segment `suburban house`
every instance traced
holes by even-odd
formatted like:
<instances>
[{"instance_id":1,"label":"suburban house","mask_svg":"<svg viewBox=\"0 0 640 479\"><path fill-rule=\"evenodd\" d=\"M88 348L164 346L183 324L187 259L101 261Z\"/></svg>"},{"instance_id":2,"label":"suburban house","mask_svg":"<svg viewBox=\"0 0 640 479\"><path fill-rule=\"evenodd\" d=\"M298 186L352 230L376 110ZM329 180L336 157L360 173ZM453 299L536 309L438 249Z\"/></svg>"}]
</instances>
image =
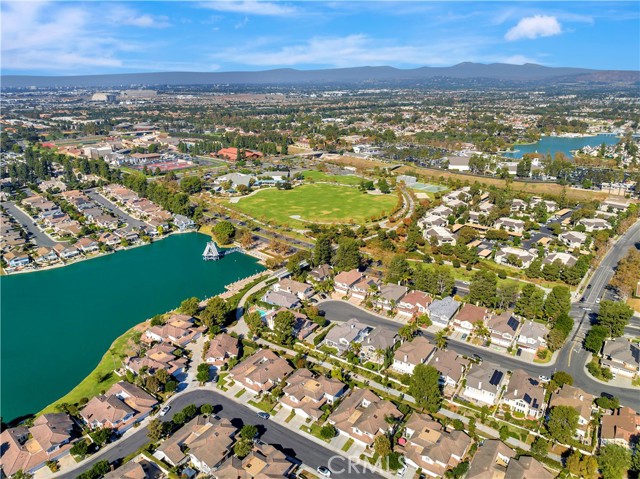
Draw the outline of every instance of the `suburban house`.
<instances>
[{"instance_id":1,"label":"suburban house","mask_svg":"<svg viewBox=\"0 0 640 479\"><path fill-rule=\"evenodd\" d=\"M546 325L528 320L524 322L523 326L522 326L518 335L517 342L518 347L525 351L534 353L541 349L546 348L546 337L549 331Z\"/></svg>"},{"instance_id":2,"label":"suburban house","mask_svg":"<svg viewBox=\"0 0 640 479\"><path fill-rule=\"evenodd\" d=\"M216 479L261 479L266 478L273 479L290 477L290 473L295 467L294 463L290 462L286 455L271 445L267 444L255 444L249 455L241 459L236 456L233 456L226 460L215 473Z\"/></svg>"},{"instance_id":3,"label":"suburban house","mask_svg":"<svg viewBox=\"0 0 640 479\"><path fill-rule=\"evenodd\" d=\"M205 354L205 359L208 364L218 367L218 368L227 363L229 359L238 357L240 351L238 339L233 337L226 333L221 333L212 338L209 344L209 347Z\"/></svg>"},{"instance_id":4,"label":"suburban house","mask_svg":"<svg viewBox=\"0 0 640 479\"><path fill-rule=\"evenodd\" d=\"M439 226L434 226L428 228L423 231L423 236L427 241L432 242L438 245L449 244L455 247L456 243L455 236L447 229L443 227Z\"/></svg>"},{"instance_id":5,"label":"suburban house","mask_svg":"<svg viewBox=\"0 0 640 479\"><path fill-rule=\"evenodd\" d=\"M322 264L312 269L309 273L307 277L312 280L316 282L321 283L328 280L332 278L332 272L331 267L327 264Z\"/></svg>"},{"instance_id":6,"label":"suburban house","mask_svg":"<svg viewBox=\"0 0 640 479\"><path fill-rule=\"evenodd\" d=\"M180 314L172 314L165 324L153 326L146 330L144 339L148 342L158 341L156 342L172 343L180 347L184 347L192 341L198 339L206 329L206 326L196 326L192 317L188 315Z\"/></svg>"},{"instance_id":7,"label":"suburban house","mask_svg":"<svg viewBox=\"0 0 640 479\"><path fill-rule=\"evenodd\" d=\"M351 288L351 296L356 299L363 301L371 294L379 291L381 282L376 278L368 276L364 276L364 277L355 283Z\"/></svg>"},{"instance_id":8,"label":"suburban house","mask_svg":"<svg viewBox=\"0 0 640 479\"><path fill-rule=\"evenodd\" d=\"M513 316L511 311L507 311L499 315L493 316L488 320L487 326L490 331L490 336L491 346L496 349L503 348L510 348L513 344L517 335L517 331L520 325L519 320Z\"/></svg>"},{"instance_id":9,"label":"suburban house","mask_svg":"<svg viewBox=\"0 0 640 479\"><path fill-rule=\"evenodd\" d=\"M347 351L352 343L361 343L367 335L371 332L372 328L360 323L357 319L353 318L346 322L339 324L328 331L323 343L328 347L337 349L340 354L341 354Z\"/></svg>"},{"instance_id":10,"label":"suburban house","mask_svg":"<svg viewBox=\"0 0 640 479\"><path fill-rule=\"evenodd\" d=\"M583 442L588 439L588 428L592 412L592 404L595 397L576 387L565 384L560 390L552 394L549 404L549 408L560 406L567 406L572 407L579 413L578 426L575 432L575 437Z\"/></svg>"},{"instance_id":11,"label":"suburban house","mask_svg":"<svg viewBox=\"0 0 640 479\"><path fill-rule=\"evenodd\" d=\"M53 248L56 253L61 259L66 260L73 258L80 255L80 251L73 246L66 247L61 243L57 243Z\"/></svg>"},{"instance_id":12,"label":"suburban house","mask_svg":"<svg viewBox=\"0 0 640 479\"><path fill-rule=\"evenodd\" d=\"M589 219L591 218L584 218L579 221L579 225L580 224L584 226L586 231L589 232L612 229L612 227L610 223L603 219L597 218Z\"/></svg>"},{"instance_id":13,"label":"suburban house","mask_svg":"<svg viewBox=\"0 0 640 479\"><path fill-rule=\"evenodd\" d=\"M294 336L301 340L305 338L315 330L318 326L318 324L308 319L306 315L296 311L292 311L285 308L281 308L275 311L271 311L265 315L263 319L266 323L269 329L274 330L275 328L275 319L279 312L288 311L294 315L294 319L293 332Z\"/></svg>"},{"instance_id":14,"label":"suburban house","mask_svg":"<svg viewBox=\"0 0 640 479\"><path fill-rule=\"evenodd\" d=\"M440 384L443 386L445 395L449 396L457 386L462 378L466 369L469 364L468 360L458 356L456 352L452 350L444 350L438 349L433 354L428 364L436 368L440 374Z\"/></svg>"},{"instance_id":15,"label":"suburban house","mask_svg":"<svg viewBox=\"0 0 640 479\"><path fill-rule=\"evenodd\" d=\"M33 474L44 466L47 461L59 459L68 454L72 444L73 422L67 414L61 413L54 414L44 414L35 419L31 427L20 426L4 429L0 435L0 444L2 444L2 459L0 465L0 476L5 477L10 477L19 471L29 474Z\"/></svg>"},{"instance_id":16,"label":"suburban house","mask_svg":"<svg viewBox=\"0 0 640 479\"><path fill-rule=\"evenodd\" d=\"M437 226L443 227L449 224L446 218L438 215L428 214L422 218L418 222L418 226L422 229L426 229Z\"/></svg>"},{"instance_id":17,"label":"suburban house","mask_svg":"<svg viewBox=\"0 0 640 479\"><path fill-rule=\"evenodd\" d=\"M471 334L477 324L485 326L490 316L490 313L488 309L467 303L459 310L451 323L455 331L465 334Z\"/></svg>"},{"instance_id":18,"label":"suburban house","mask_svg":"<svg viewBox=\"0 0 640 479\"><path fill-rule=\"evenodd\" d=\"M348 391L348 387L340 381L322 376L317 376L307 369L299 369L286 379L286 385L283 389L284 396L280 399L280 403L285 407L294 411L299 415L306 419L310 418L314 420L320 419L324 412L321 408L325 403L332 404L340 398Z\"/></svg>"},{"instance_id":19,"label":"suburban house","mask_svg":"<svg viewBox=\"0 0 640 479\"><path fill-rule=\"evenodd\" d=\"M521 479L525 478L546 479L554 479L557 473L547 470L541 462L531 456L526 456L522 455L518 459L512 458L509 462L504 479Z\"/></svg>"},{"instance_id":20,"label":"suburban house","mask_svg":"<svg viewBox=\"0 0 640 479\"><path fill-rule=\"evenodd\" d=\"M527 207L528 206L526 202L520 199L516 198L517 199L513 199L510 208L511 212L524 211Z\"/></svg>"},{"instance_id":21,"label":"suburban house","mask_svg":"<svg viewBox=\"0 0 640 479\"><path fill-rule=\"evenodd\" d=\"M510 218L506 217L502 217L495 222L493 226L497 229L502 229L512 233L520 234L524 231L525 223L524 221Z\"/></svg>"},{"instance_id":22,"label":"suburban house","mask_svg":"<svg viewBox=\"0 0 640 479\"><path fill-rule=\"evenodd\" d=\"M604 415L601 420L600 439L600 446L611 444L619 445L626 448L630 448L633 443L640 439L640 415L635 411L628 407L621 407L615 411L610 415Z\"/></svg>"},{"instance_id":23,"label":"suburban house","mask_svg":"<svg viewBox=\"0 0 640 479\"><path fill-rule=\"evenodd\" d=\"M158 401L140 388L125 381L120 381L112 386L106 393L92 398L80 412L80 416L90 429L94 429L108 427L122 433L138 422L147 417Z\"/></svg>"},{"instance_id":24,"label":"suburban house","mask_svg":"<svg viewBox=\"0 0 640 479\"><path fill-rule=\"evenodd\" d=\"M273 285L273 290L277 292L284 292L289 293L298 297L298 299L303 300L307 299L313 295L314 291L312 287L308 284L293 280L288 278L284 278L277 283Z\"/></svg>"},{"instance_id":25,"label":"suburban house","mask_svg":"<svg viewBox=\"0 0 640 479\"><path fill-rule=\"evenodd\" d=\"M342 272L334 277L334 288L336 292L344 296L348 296L351 290L351 287L355 284L362 278L362 274L357 269L353 269L353 270Z\"/></svg>"},{"instance_id":26,"label":"suburban house","mask_svg":"<svg viewBox=\"0 0 640 479\"><path fill-rule=\"evenodd\" d=\"M381 399L372 392L366 389L355 389L347 398L342 401L328 419L329 423L334 425L339 432L353 439L356 443L370 447L378 434L392 433L395 425L388 423L387 418L401 419L403 415L390 401Z\"/></svg>"},{"instance_id":27,"label":"suburban house","mask_svg":"<svg viewBox=\"0 0 640 479\"><path fill-rule=\"evenodd\" d=\"M412 374L415 367L419 364L426 363L435 350L435 346L422 336L417 336L410 341L406 341L394 352L394 359L391 368L400 373L407 374Z\"/></svg>"},{"instance_id":28,"label":"suburban house","mask_svg":"<svg viewBox=\"0 0 640 479\"><path fill-rule=\"evenodd\" d=\"M496 263L524 268L528 268L535 259L536 257L531 253L520 248L512 247L504 247L495 253L494 259Z\"/></svg>"},{"instance_id":29,"label":"suburban house","mask_svg":"<svg viewBox=\"0 0 640 479\"><path fill-rule=\"evenodd\" d=\"M180 214L176 214L173 219L172 222L177 229L181 232L189 231L195 229L196 229L197 225L192 219Z\"/></svg>"},{"instance_id":30,"label":"suburban house","mask_svg":"<svg viewBox=\"0 0 640 479\"><path fill-rule=\"evenodd\" d=\"M530 202L530 207L533 209L540 205L547 213L551 213L555 212L558 208L558 204L554 201L548 200L544 200L539 197L533 197Z\"/></svg>"},{"instance_id":31,"label":"suburban house","mask_svg":"<svg viewBox=\"0 0 640 479\"><path fill-rule=\"evenodd\" d=\"M612 198L603 201L600 205L599 209L600 211L617 213L626 211L630 204L629 200L619 200Z\"/></svg>"},{"instance_id":32,"label":"suburban house","mask_svg":"<svg viewBox=\"0 0 640 479\"><path fill-rule=\"evenodd\" d=\"M115 470L109 472L103 476L103 479L162 479L168 475L168 471L154 462L145 458L146 457L141 454L135 458L127 462Z\"/></svg>"},{"instance_id":33,"label":"suburban house","mask_svg":"<svg viewBox=\"0 0 640 479\"><path fill-rule=\"evenodd\" d=\"M564 266L571 267L575 265L577 261L576 257L569 253L563 252L553 252L546 256L542 262L543 266L550 264L552 264L557 261Z\"/></svg>"},{"instance_id":34,"label":"suburban house","mask_svg":"<svg viewBox=\"0 0 640 479\"><path fill-rule=\"evenodd\" d=\"M538 380L531 377L523 370L517 369L512 374L509 383L502 400L513 412L518 412L531 419L537 419L543 416L545 407L545 391L541 386Z\"/></svg>"},{"instance_id":35,"label":"suburban house","mask_svg":"<svg viewBox=\"0 0 640 479\"><path fill-rule=\"evenodd\" d=\"M269 290L262 299L263 302L276 306L278 306L289 309L294 309L300 306L300 299L294 294L290 293L286 291L279 291Z\"/></svg>"},{"instance_id":36,"label":"suburban house","mask_svg":"<svg viewBox=\"0 0 640 479\"><path fill-rule=\"evenodd\" d=\"M228 419L218 419L214 416L198 415L183 426L164 441L153 454L156 458L164 461L174 467L190 462L196 469L206 474L210 474L217 469L225 458L232 454L232 447L237 430Z\"/></svg>"},{"instance_id":37,"label":"suburban house","mask_svg":"<svg viewBox=\"0 0 640 479\"><path fill-rule=\"evenodd\" d=\"M628 340L623 337L607 340L603 348L603 353L602 366L609 367L614 377L619 375L625 377L632 378L640 372L640 349L639 345Z\"/></svg>"},{"instance_id":38,"label":"suburban house","mask_svg":"<svg viewBox=\"0 0 640 479\"><path fill-rule=\"evenodd\" d=\"M7 262L10 268L17 268L29 264L31 260L29 256L25 253L19 253L11 251L3 255L3 259Z\"/></svg>"},{"instance_id":39,"label":"suburban house","mask_svg":"<svg viewBox=\"0 0 640 479\"><path fill-rule=\"evenodd\" d=\"M494 439L485 440L483 445L479 447L470 464L466 479L492 479L505 478L507 469L510 462L517 454L500 440Z\"/></svg>"},{"instance_id":40,"label":"suburban house","mask_svg":"<svg viewBox=\"0 0 640 479\"><path fill-rule=\"evenodd\" d=\"M446 218L451 215L453 214L453 210L445 205L441 205L435 208L434 208L428 212L429 214L434 215L440 216Z\"/></svg>"},{"instance_id":41,"label":"suburban house","mask_svg":"<svg viewBox=\"0 0 640 479\"><path fill-rule=\"evenodd\" d=\"M559 240L568 247L572 249L579 248L583 247L588 236L584 233L576 231L569 231L558 235Z\"/></svg>"},{"instance_id":42,"label":"suburban house","mask_svg":"<svg viewBox=\"0 0 640 479\"><path fill-rule=\"evenodd\" d=\"M397 305L398 314L410 318L428 313L428 307L432 300L430 296L421 291L413 290L400 299Z\"/></svg>"},{"instance_id":43,"label":"suburban house","mask_svg":"<svg viewBox=\"0 0 640 479\"><path fill-rule=\"evenodd\" d=\"M398 334L395 329L384 327L376 327L373 331L365 337L361 344L360 356L366 361L371 361L380 364L384 362L386 351L392 349L399 340Z\"/></svg>"},{"instance_id":44,"label":"suburban house","mask_svg":"<svg viewBox=\"0 0 640 479\"><path fill-rule=\"evenodd\" d=\"M406 463L416 468L421 468L422 472L431 477L438 478L444 477L444 473L450 468L457 466L468 453L473 441L464 431L455 430L451 432L444 430L440 423L433 420L429 415L413 413L407 422L405 428L404 436L399 442L403 442L400 452L404 452Z\"/></svg>"},{"instance_id":45,"label":"suburban house","mask_svg":"<svg viewBox=\"0 0 640 479\"><path fill-rule=\"evenodd\" d=\"M473 366L466 377L466 384L461 394L462 396L471 401L480 404L485 404L491 406L495 405L499 399L502 388L506 381L506 373L497 367L499 366L486 362Z\"/></svg>"},{"instance_id":46,"label":"suburban house","mask_svg":"<svg viewBox=\"0 0 640 479\"><path fill-rule=\"evenodd\" d=\"M114 233L108 231L103 233L98 237L98 242L101 243L105 244L109 246L114 246L121 243L121 238Z\"/></svg>"},{"instance_id":47,"label":"suburban house","mask_svg":"<svg viewBox=\"0 0 640 479\"><path fill-rule=\"evenodd\" d=\"M37 255L38 255L35 261L40 264L54 262L58 260L58 257L53 249L46 247L39 247L36 251Z\"/></svg>"},{"instance_id":48,"label":"suburban house","mask_svg":"<svg viewBox=\"0 0 640 479\"><path fill-rule=\"evenodd\" d=\"M440 300L438 299L433 301L428 307L429 316L433 324L444 328L448 326L450 321L459 309L461 303L455 300L452 297L448 296Z\"/></svg>"},{"instance_id":49,"label":"suburban house","mask_svg":"<svg viewBox=\"0 0 640 479\"><path fill-rule=\"evenodd\" d=\"M390 311L395 309L400 300L409 292L407 287L395 284L386 284L381 287L377 298L376 299L375 304L386 311Z\"/></svg>"},{"instance_id":50,"label":"suburban house","mask_svg":"<svg viewBox=\"0 0 640 479\"><path fill-rule=\"evenodd\" d=\"M293 369L286 360L276 355L273 351L266 349L261 349L248 358L243 361L230 370L229 377L239 382L252 391L259 393L260 392L268 391L278 384L280 384L287 376L293 372Z\"/></svg>"},{"instance_id":51,"label":"suburban house","mask_svg":"<svg viewBox=\"0 0 640 479\"><path fill-rule=\"evenodd\" d=\"M83 237L76 242L74 245L84 253L88 253L95 252L99 250L99 243L92 239L87 237Z\"/></svg>"},{"instance_id":52,"label":"suburban house","mask_svg":"<svg viewBox=\"0 0 640 479\"><path fill-rule=\"evenodd\" d=\"M187 365L188 358L175 355L176 348L166 343L161 343L155 345L146 351L143 356L139 356L127 357L123 362L125 368L135 374L139 374L144 368L148 374L155 374L158 370L162 369L166 371L171 375L175 377L183 373Z\"/></svg>"}]
</instances>

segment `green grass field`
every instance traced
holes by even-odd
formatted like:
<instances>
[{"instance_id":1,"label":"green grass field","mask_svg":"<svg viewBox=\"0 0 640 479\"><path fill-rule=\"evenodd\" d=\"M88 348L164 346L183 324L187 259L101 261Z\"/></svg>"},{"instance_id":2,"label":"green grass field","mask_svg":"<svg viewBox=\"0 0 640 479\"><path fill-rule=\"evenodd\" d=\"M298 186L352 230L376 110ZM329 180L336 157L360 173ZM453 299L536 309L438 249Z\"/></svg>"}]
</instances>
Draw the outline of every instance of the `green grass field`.
<instances>
[{"instance_id":1,"label":"green grass field","mask_svg":"<svg viewBox=\"0 0 640 479\"><path fill-rule=\"evenodd\" d=\"M241 199L238 203L228 205L259 220L269 220L282 224L298 224L302 222L335 223L351 222L360 224L364 223L373 216L379 217L384 213L389 214L394 208L397 203L397 197L391 194L387 195L372 195L361 192L357 189L343 186L327 184L306 184L290 190L282 190L270 189L261 191L251 196Z\"/></svg>"},{"instance_id":2,"label":"green grass field","mask_svg":"<svg viewBox=\"0 0 640 479\"><path fill-rule=\"evenodd\" d=\"M341 184L346 185L352 185L359 186L363 178L353 175L331 175L318 171L311 170L304 172L304 177L306 181L310 179L317 182L325 182Z\"/></svg>"}]
</instances>

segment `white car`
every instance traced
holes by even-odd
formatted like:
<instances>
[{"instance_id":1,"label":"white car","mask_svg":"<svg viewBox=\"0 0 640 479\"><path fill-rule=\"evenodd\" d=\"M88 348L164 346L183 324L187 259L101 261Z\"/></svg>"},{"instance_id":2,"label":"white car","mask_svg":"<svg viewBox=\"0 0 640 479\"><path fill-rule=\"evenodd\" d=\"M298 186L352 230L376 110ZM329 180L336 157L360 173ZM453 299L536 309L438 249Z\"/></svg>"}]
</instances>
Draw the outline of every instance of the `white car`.
<instances>
[{"instance_id":1,"label":"white car","mask_svg":"<svg viewBox=\"0 0 640 479\"><path fill-rule=\"evenodd\" d=\"M319 466L317 469L317 472L323 476L328 477L332 476L331 475L331 471L327 468L323 466Z\"/></svg>"},{"instance_id":2,"label":"white car","mask_svg":"<svg viewBox=\"0 0 640 479\"><path fill-rule=\"evenodd\" d=\"M405 474L407 470L407 465L405 464L397 471L396 476L403 477Z\"/></svg>"},{"instance_id":3,"label":"white car","mask_svg":"<svg viewBox=\"0 0 640 479\"><path fill-rule=\"evenodd\" d=\"M162 417L166 415L169 411L171 408L172 407L168 405L164 407L160 410L159 416L160 415Z\"/></svg>"},{"instance_id":4,"label":"white car","mask_svg":"<svg viewBox=\"0 0 640 479\"><path fill-rule=\"evenodd\" d=\"M601 298L597 298L596 301L597 304L599 304L601 300Z\"/></svg>"},{"instance_id":5,"label":"white car","mask_svg":"<svg viewBox=\"0 0 640 479\"><path fill-rule=\"evenodd\" d=\"M544 382L542 383L547 383L551 381L551 378L550 378L546 376L542 376L542 375L538 377L539 381Z\"/></svg>"}]
</instances>

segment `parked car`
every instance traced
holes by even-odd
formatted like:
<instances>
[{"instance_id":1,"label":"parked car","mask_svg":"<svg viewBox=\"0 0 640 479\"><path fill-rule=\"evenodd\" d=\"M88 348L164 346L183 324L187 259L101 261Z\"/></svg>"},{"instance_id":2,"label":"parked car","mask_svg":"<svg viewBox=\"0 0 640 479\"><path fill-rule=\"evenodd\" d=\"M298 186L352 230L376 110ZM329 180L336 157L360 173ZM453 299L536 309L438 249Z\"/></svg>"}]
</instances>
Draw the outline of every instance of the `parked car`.
<instances>
[{"instance_id":1,"label":"parked car","mask_svg":"<svg viewBox=\"0 0 640 479\"><path fill-rule=\"evenodd\" d=\"M551 381L551 378L542 375L538 377L539 381L544 382L542 383L547 383Z\"/></svg>"},{"instance_id":2,"label":"parked car","mask_svg":"<svg viewBox=\"0 0 640 479\"><path fill-rule=\"evenodd\" d=\"M162 417L166 415L169 411L171 408L172 407L168 405L164 407L160 410L159 416L160 415Z\"/></svg>"},{"instance_id":3,"label":"parked car","mask_svg":"<svg viewBox=\"0 0 640 479\"><path fill-rule=\"evenodd\" d=\"M271 417L270 416L268 413L264 412L258 412L257 415L261 418L265 420L267 420Z\"/></svg>"},{"instance_id":4,"label":"parked car","mask_svg":"<svg viewBox=\"0 0 640 479\"><path fill-rule=\"evenodd\" d=\"M408 465L404 464L402 466L396 473L397 476L402 477L404 476L407 470L407 466Z\"/></svg>"},{"instance_id":5,"label":"parked car","mask_svg":"<svg viewBox=\"0 0 640 479\"><path fill-rule=\"evenodd\" d=\"M317 472L322 475L326 477L330 477L331 475L331 471L327 468L323 466L319 466L317 469Z\"/></svg>"}]
</instances>

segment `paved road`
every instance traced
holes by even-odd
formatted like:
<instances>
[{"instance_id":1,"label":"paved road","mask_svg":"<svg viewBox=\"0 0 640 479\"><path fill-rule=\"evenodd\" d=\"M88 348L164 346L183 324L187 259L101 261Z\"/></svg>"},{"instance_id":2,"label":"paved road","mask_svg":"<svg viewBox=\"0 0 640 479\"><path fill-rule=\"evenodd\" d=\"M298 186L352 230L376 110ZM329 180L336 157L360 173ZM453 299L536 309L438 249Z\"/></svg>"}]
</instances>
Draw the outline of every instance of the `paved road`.
<instances>
[{"instance_id":1,"label":"paved road","mask_svg":"<svg viewBox=\"0 0 640 479\"><path fill-rule=\"evenodd\" d=\"M265 421L257 416L255 412L215 391L199 389L176 398L171 404L171 411L162 419L166 421L170 420L174 414L190 404L195 404L199 406L206 403L214 405L216 415L230 420L234 426L240 427L245 424L251 424L256 425L262 434L261 439L265 442L273 445L289 456L315 469L321 465L327 465L330 459L336 455L334 452L319 445L300 434L294 433L286 427L269 420ZM112 462L134 452L144 445L149 442L146 427L142 427L136 433L118 443L103 455L75 470L57 477L61 479L72 479L82 472L89 469L96 461L105 459ZM347 479L351 477L359 476L369 478L383 479L382 476L368 472L364 474L339 474L335 472L332 477ZM346 460L342 461L334 460L335 465L346 464Z\"/></svg>"},{"instance_id":2,"label":"paved road","mask_svg":"<svg viewBox=\"0 0 640 479\"><path fill-rule=\"evenodd\" d=\"M143 228L148 226L148 224L131 216L123 211L113 203L102 196L95 189L85 190L86 195L94 201L111 212L122 221L137 229Z\"/></svg>"},{"instance_id":3,"label":"paved road","mask_svg":"<svg viewBox=\"0 0 640 479\"><path fill-rule=\"evenodd\" d=\"M31 239L39 246L52 247L59 243L55 241L41 230L28 215L24 213L12 202L7 201L2 203L2 205L9 214L31 235Z\"/></svg>"},{"instance_id":4,"label":"paved road","mask_svg":"<svg viewBox=\"0 0 640 479\"><path fill-rule=\"evenodd\" d=\"M476 354L486 360L502 366L511 371L522 369L534 377L541 375L550 376L557 370L567 371L573 376L575 385L592 394L599 396L603 390L619 398L622 403L640 411L640 395L637 390L626 388L619 388L600 383L589 376L584 368L589 353L581 348L581 341L571 342L560 352L555 365L538 365L511 357L483 348L475 347L465 342L449 339L449 348L463 355L470 356ZM387 319L365 311L347 302L335 300L319 303L319 308L325 312L325 318L331 321L344 322L352 318L356 318L363 323L373 327L387 327L399 329L401 323ZM433 334L424 331L426 337L433 339ZM572 314L579 314L580 309L575 307Z\"/></svg>"}]
</instances>

